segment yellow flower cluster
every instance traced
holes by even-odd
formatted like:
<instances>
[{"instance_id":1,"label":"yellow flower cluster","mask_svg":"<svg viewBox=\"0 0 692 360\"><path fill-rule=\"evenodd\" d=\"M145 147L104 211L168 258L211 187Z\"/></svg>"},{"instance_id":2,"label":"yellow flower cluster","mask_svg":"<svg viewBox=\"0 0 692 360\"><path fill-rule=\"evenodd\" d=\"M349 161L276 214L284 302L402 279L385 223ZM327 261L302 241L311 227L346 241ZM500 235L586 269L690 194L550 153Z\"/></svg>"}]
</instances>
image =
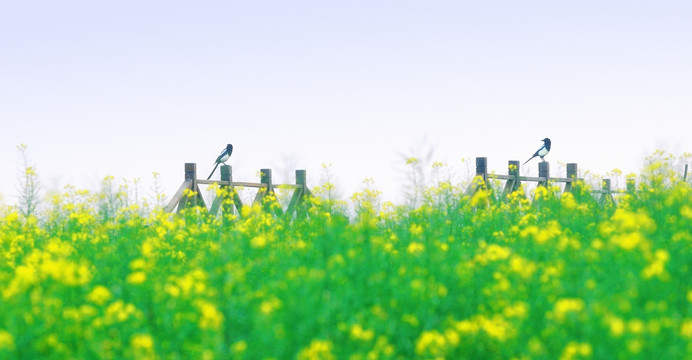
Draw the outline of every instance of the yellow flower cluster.
<instances>
[{"instance_id":1,"label":"yellow flower cluster","mask_svg":"<svg viewBox=\"0 0 692 360\"><path fill-rule=\"evenodd\" d=\"M532 198L523 189L504 198L489 184L471 196L449 181L438 181L440 186L416 192L417 200L403 206L383 202L370 179L363 191L353 196L353 210L330 197L308 199L302 216L281 216L275 195L260 206L248 206L232 214L214 215L202 208L189 207L176 215L129 205L121 193L94 193L72 189L54 198L44 217L26 216L6 207L0 213L0 358L273 359L491 359L682 358L692 351L692 290L690 286L692 191L678 181L640 185L640 191L617 198L614 205L602 206L590 197L584 184L575 184L573 193L560 194L554 187L540 187ZM324 194L332 196L334 189L329 185ZM113 186L110 178L102 186Z\"/></svg>"}]
</instances>

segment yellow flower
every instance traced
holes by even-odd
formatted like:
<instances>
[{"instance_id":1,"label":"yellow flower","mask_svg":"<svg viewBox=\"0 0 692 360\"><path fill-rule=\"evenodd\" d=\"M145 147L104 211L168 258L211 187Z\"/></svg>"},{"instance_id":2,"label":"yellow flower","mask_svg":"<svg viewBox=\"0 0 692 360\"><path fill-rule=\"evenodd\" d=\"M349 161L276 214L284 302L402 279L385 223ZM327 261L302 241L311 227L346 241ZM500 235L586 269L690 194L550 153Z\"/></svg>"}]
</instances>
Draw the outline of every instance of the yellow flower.
<instances>
[{"instance_id":1,"label":"yellow flower","mask_svg":"<svg viewBox=\"0 0 692 360\"><path fill-rule=\"evenodd\" d=\"M655 252L653 261L646 268L642 270L642 277L645 279L649 279L655 276L660 277L665 274L665 263L669 260L669 255L667 251L660 249Z\"/></svg>"},{"instance_id":2,"label":"yellow flower","mask_svg":"<svg viewBox=\"0 0 692 360\"><path fill-rule=\"evenodd\" d=\"M445 347L447 340L444 335L440 333L436 330L428 330L430 331L425 331L420 335L416 341L415 346L415 350L418 355L426 355L436 357L443 357L445 354Z\"/></svg>"},{"instance_id":3,"label":"yellow flower","mask_svg":"<svg viewBox=\"0 0 692 360\"><path fill-rule=\"evenodd\" d=\"M111 324L128 320L131 316L140 317L142 313L132 304L126 304L121 300L117 300L108 306L105 311L105 324Z\"/></svg>"},{"instance_id":4,"label":"yellow flower","mask_svg":"<svg viewBox=\"0 0 692 360\"><path fill-rule=\"evenodd\" d=\"M520 301L512 305L508 306L503 309L503 313L506 317L510 318L514 317L519 318L523 318L527 316L528 310L528 304L524 302Z\"/></svg>"},{"instance_id":5,"label":"yellow flower","mask_svg":"<svg viewBox=\"0 0 692 360\"><path fill-rule=\"evenodd\" d=\"M456 330L462 333L467 333L474 334L478 332L479 328L478 324L474 321L468 320L461 320L463 321L455 322L454 326Z\"/></svg>"},{"instance_id":6,"label":"yellow flower","mask_svg":"<svg viewBox=\"0 0 692 360\"><path fill-rule=\"evenodd\" d=\"M555 220L551 220L544 226L535 234L534 239L540 244L544 243L551 239L552 239L561 234L561 230L559 225Z\"/></svg>"},{"instance_id":7,"label":"yellow flower","mask_svg":"<svg viewBox=\"0 0 692 360\"><path fill-rule=\"evenodd\" d=\"M608 327L609 325L611 335L615 337L619 337L624 333L625 327L625 322L621 319L615 316L609 316L606 320Z\"/></svg>"},{"instance_id":8,"label":"yellow flower","mask_svg":"<svg viewBox=\"0 0 692 360\"><path fill-rule=\"evenodd\" d=\"M97 285L87 296L88 300L98 305L102 305L111 299L112 295L110 291L105 287L101 285Z\"/></svg>"},{"instance_id":9,"label":"yellow flower","mask_svg":"<svg viewBox=\"0 0 692 360\"><path fill-rule=\"evenodd\" d=\"M647 231L653 231L656 227L654 220L649 217L645 212L634 212L626 210L622 208L618 208L611 218L616 230L620 232Z\"/></svg>"},{"instance_id":10,"label":"yellow flower","mask_svg":"<svg viewBox=\"0 0 692 360\"><path fill-rule=\"evenodd\" d=\"M265 315L269 315L277 309L281 307L282 303L281 302L278 298L272 297L272 298L262 301L260 305L260 309L261 313Z\"/></svg>"},{"instance_id":11,"label":"yellow flower","mask_svg":"<svg viewBox=\"0 0 692 360\"><path fill-rule=\"evenodd\" d=\"M141 249L142 255L146 257L151 257L154 253L154 246L155 240L151 239L146 239L142 244Z\"/></svg>"},{"instance_id":12,"label":"yellow flower","mask_svg":"<svg viewBox=\"0 0 692 360\"><path fill-rule=\"evenodd\" d=\"M628 351L634 354L636 354L640 353L643 347L643 345L641 341L637 339L632 339L628 341L626 346L627 346Z\"/></svg>"},{"instance_id":13,"label":"yellow flower","mask_svg":"<svg viewBox=\"0 0 692 360\"><path fill-rule=\"evenodd\" d=\"M489 191L483 189L479 189L472 197L470 203L471 206L476 207L488 204L488 200L490 196L490 195ZM483 182L482 178L480 177L476 177L474 181L478 184L482 184Z\"/></svg>"},{"instance_id":14,"label":"yellow flower","mask_svg":"<svg viewBox=\"0 0 692 360\"><path fill-rule=\"evenodd\" d=\"M169 295L174 298L180 296L181 292L180 288L177 287L177 286L170 284L166 284L164 287L164 291Z\"/></svg>"},{"instance_id":15,"label":"yellow flower","mask_svg":"<svg viewBox=\"0 0 692 360\"><path fill-rule=\"evenodd\" d=\"M142 350L149 351L153 350L154 342L152 337L148 334L137 334L132 336L130 341L133 348L138 350Z\"/></svg>"},{"instance_id":16,"label":"yellow flower","mask_svg":"<svg viewBox=\"0 0 692 360\"><path fill-rule=\"evenodd\" d=\"M256 248L262 248L266 246L267 242L267 238L263 235L259 235L255 237L253 237L250 241L250 243L251 247Z\"/></svg>"},{"instance_id":17,"label":"yellow flower","mask_svg":"<svg viewBox=\"0 0 692 360\"><path fill-rule=\"evenodd\" d=\"M352 324L350 331L350 335L351 339L357 340L368 341L374 338L374 331L372 330L364 330L360 324L354 324L353 326Z\"/></svg>"},{"instance_id":18,"label":"yellow flower","mask_svg":"<svg viewBox=\"0 0 692 360\"><path fill-rule=\"evenodd\" d=\"M412 242L407 246L407 251L408 253L413 255L417 255L421 253L425 250L425 246L423 244L416 242Z\"/></svg>"},{"instance_id":19,"label":"yellow flower","mask_svg":"<svg viewBox=\"0 0 692 360\"><path fill-rule=\"evenodd\" d=\"M586 357L590 357L593 351L591 346L589 343L585 343L569 342L563 351L560 357L560 360L571 360L577 356Z\"/></svg>"},{"instance_id":20,"label":"yellow flower","mask_svg":"<svg viewBox=\"0 0 692 360\"><path fill-rule=\"evenodd\" d=\"M203 300L198 300L197 305L201 315L198 324L201 329L207 329L218 330L223 322L224 318L223 314L211 303Z\"/></svg>"},{"instance_id":21,"label":"yellow flower","mask_svg":"<svg viewBox=\"0 0 692 360\"><path fill-rule=\"evenodd\" d=\"M611 242L615 244L625 250L631 250L635 248L639 244L643 242L643 236L638 232L634 232L628 234L620 235L616 235L611 238Z\"/></svg>"},{"instance_id":22,"label":"yellow flower","mask_svg":"<svg viewBox=\"0 0 692 360\"><path fill-rule=\"evenodd\" d=\"M312 339L310 345L300 350L298 354L297 359L302 360L332 360L336 359L335 355L331 352L333 347L332 341L327 340Z\"/></svg>"},{"instance_id":23,"label":"yellow flower","mask_svg":"<svg viewBox=\"0 0 692 360\"><path fill-rule=\"evenodd\" d=\"M30 265L19 265L15 270L15 277L10 284L10 287L7 289L3 289L3 294L5 297L9 297L20 290L17 289L21 286L31 284L38 280L37 272L35 267Z\"/></svg>"},{"instance_id":24,"label":"yellow flower","mask_svg":"<svg viewBox=\"0 0 692 360\"><path fill-rule=\"evenodd\" d=\"M0 350L5 350L14 351L16 346L15 343L14 336L6 330L0 329Z\"/></svg>"},{"instance_id":25,"label":"yellow flower","mask_svg":"<svg viewBox=\"0 0 692 360\"><path fill-rule=\"evenodd\" d=\"M126 281L131 284L137 285L143 283L146 279L146 275L145 273L141 271L137 271L128 275Z\"/></svg>"},{"instance_id":26,"label":"yellow flower","mask_svg":"<svg viewBox=\"0 0 692 360\"><path fill-rule=\"evenodd\" d=\"M460 337L458 333L452 328L449 328L445 330L444 335L447 342L452 348L457 346L458 345L460 341Z\"/></svg>"},{"instance_id":27,"label":"yellow flower","mask_svg":"<svg viewBox=\"0 0 692 360\"><path fill-rule=\"evenodd\" d=\"M238 354L242 353L246 351L248 346L246 341L242 340L240 340L231 345L231 350L233 353Z\"/></svg>"},{"instance_id":28,"label":"yellow flower","mask_svg":"<svg viewBox=\"0 0 692 360\"><path fill-rule=\"evenodd\" d=\"M507 259L511 255L511 251L509 248L500 246L495 244L492 244L487 247L485 254L485 258L489 261L493 261Z\"/></svg>"},{"instance_id":29,"label":"yellow flower","mask_svg":"<svg viewBox=\"0 0 692 360\"><path fill-rule=\"evenodd\" d=\"M554 306L554 314L557 319L561 321L565 319L568 313L577 312L581 312L584 308L584 303L582 299L576 298L565 298L557 301Z\"/></svg>"},{"instance_id":30,"label":"yellow flower","mask_svg":"<svg viewBox=\"0 0 692 360\"><path fill-rule=\"evenodd\" d=\"M522 276L522 278L526 279L532 276L537 269L537 267L535 263L531 261L525 259L520 256L516 255L511 257L510 263L510 267L512 271Z\"/></svg>"},{"instance_id":31,"label":"yellow flower","mask_svg":"<svg viewBox=\"0 0 692 360\"><path fill-rule=\"evenodd\" d=\"M680 333L682 337L692 340L692 319L687 319L685 320L684 320L680 328Z\"/></svg>"},{"instance_id":32,"label":"yellow flower","mask_svg":"<svg viewBox=\"0 0 692 360\"><path fill-rule=\"evenodd\" d=\"M513 330L510 324L499 315L496 315L491 318L487 318L482 316L478 316L475 320L479 325L482 330L489 336L494 338L500 341L506 340L510 335Z\"/></svg>"},{"instance_id":33,"label":"yellow flower","mask_svg":"<svg viewBox=\"0 0 692 360\"><path fill-rule=\"evenodd\" d=\"M146 264L145 260L141 258L139 258L130 262L130 266L129 264L131 270L141 270L145 268Z\"/></svg>"},{"instance_id":34,"label":"yellow flower","mask_svg":"<svg viewBox=\"0 0 692 360\"><path fill-rule=\"evenodd\" d=\"M645 326L643 321L639 319L633 319L628 322L627 327L629 332L636 334L642 333L644 330Z\"/></svg>"},{"instance_id":35,"label":"yellow flower","mask_svg":"<svg viewBox=\"0 0 692 360\"><path fill-rule=\"evenodd\" d=\"M422 234L423 232L423 227L420 225L416 224L412 224L409 229L409 233L410 232L412 236L418 236Z\"/></svg>"},{"instance_id":36,"label":"yellow flower","mask_svg":"<svg viewBox=\"0 0 692 360\"><path fill-rule=\"evenodd\" d=\"M566 209L570 210L576 208L577 206L576 202L572 193L568 192L563 194L562 195L560 199L562 206Z\"/></svg>"}]
</instances>

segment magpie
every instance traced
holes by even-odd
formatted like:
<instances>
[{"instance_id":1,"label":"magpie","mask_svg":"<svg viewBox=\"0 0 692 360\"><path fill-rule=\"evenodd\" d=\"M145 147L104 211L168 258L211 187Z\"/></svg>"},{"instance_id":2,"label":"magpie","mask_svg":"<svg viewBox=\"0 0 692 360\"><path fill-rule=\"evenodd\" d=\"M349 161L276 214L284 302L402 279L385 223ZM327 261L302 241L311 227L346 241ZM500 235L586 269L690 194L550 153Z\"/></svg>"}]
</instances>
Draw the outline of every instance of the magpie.
<instances>
[{"instance_id":1,"label":"magpie","mask_svg":"<svg viewBox=\"0 0 692 360\"><path fill-rule=\"evenodd\" d=\"M219 164L223 163L225 166L225 162L229 159L231 155L233 150L233 146L231 144L227 144L227 145L216 159L214 168L210 174L207 180L209 180L217 168Z\"/></svg>"},{"instance_id":2,"label":"magpie","mask_svg":"<svg viewBox=\"0 0 692 360\"><path fill-rule=\"evenodd\" d=\"M543 146L533 154L533 156L524 163L524 165L537 156L538 156L545 162L544 158L549 152L551 148L551 140L548 138L546 138L542 140L543 142Z\"/></svg>"}]
</instances>

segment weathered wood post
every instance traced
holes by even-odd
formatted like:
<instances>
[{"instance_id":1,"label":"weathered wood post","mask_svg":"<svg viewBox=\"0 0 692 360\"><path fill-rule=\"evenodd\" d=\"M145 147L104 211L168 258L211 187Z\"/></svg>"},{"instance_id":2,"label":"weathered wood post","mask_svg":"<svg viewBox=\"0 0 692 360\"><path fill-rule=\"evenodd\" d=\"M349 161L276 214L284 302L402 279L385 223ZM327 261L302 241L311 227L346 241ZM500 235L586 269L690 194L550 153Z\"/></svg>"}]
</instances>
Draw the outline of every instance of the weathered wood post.
<instances>
[{"instance_id":1,"label":"weathered wood post","mask_svg":"<svg viewBox=\"0 0 692 360\"><path fill-rule=\"evenodd\" d=\"M295 170L295 180L296 188L291 199L287 208L286 213L289 217L296 213L296 218L303 218L307 217L307 213L306 208L304 202L306 197L309 193L307 188L306 175L306 170Z\"/></svg>"},{"instance_id":2,"label":"weathered wood post","mask_svg":"<svg viewBox=\"0 0 692 360\"><path fill-rule=\"evenodd\" d=\"M626 188L627 193L632 194L634 194L636 190L636 186L635 179L631 177L626 179Z\"/></svg>"},{"instance_id":3,"label":"weathered wood post","mask_svg":"<svg viewBox=\"0 0 692 360\"><path fill-rule=\"evenodd\" d=\"M196 169L196 163L185 163L185 182L190 184L189 190L197 193L191 197L186 197L184 196L178 204L178 212L187 207L192 206L205 206L204 201L198 187L196 177L197 172Z\"/></svg>"},{"instance_id":4,"label":"weathered wood post","mask_svg":"<svg viewBox=\"0 0 692 360\"><path fill-rule=\"evenodd\" d=\"M244 206L240 197L237 191L233 185L232 168L229 166L228 180L230 185L231 195L232 195L233 203L238 214L240 214L243 206ZM223 177L223 172L222 175Z\"/></svg>"},{"instance_id":5,"label":"weathered wood post","mask_svg":"<svg viewBox=\"0 0 692 360\"><path fill-rule=\"evenodd\" d=\"M574 182L576 182L578 174L578 165L575 163L568 163L567 165L566 174L567 178L572 179L572 182L566 182L565 185L563 193L564 192L571 192L574 187Z\"/></svg>"},{"instance_id":6,"label":"weathered wood post","mask_svg":"<svg viewBox=\"0 0 692 360\"><path fill-rule=\"evenodd\" d=\"M243 204L233 185L232 174L232 167L229 165L222 165L220 169L221 177L220 187L221 187L223 196L215 198L210 210L211 214L216 215L221 206L223 213L223 220L225 225L227 220L226 216L234 213L234 204L239 215L243 205Z\"/></svg>"},{"instance_id":7,"label":"weathered wood post","mask_svg":"<svg viewBox=\"0 0 692 360\"><path fill-rule=\"evenodd\" d=\"M504 199L511 193L518 190L521 184L519 175L520 173L520 161L508 161L508 176L511 178L506 181L502 196Z\"/></svg>"},{"instance_id":8,"label":"weathered wood post","mask_svg":"<svg viewBox=\"0 0 692 360\"><path fill-rule=\"evenodd\" d=\"M485 157L477 157L476 160L476 176L480 176L482 178L483 182L483 186L487 186L487 158Z\"/></svg>"},{"instance_id":9,"label":"weathered wood post","mask_svg":"<svg viewBox=\"0 0 692 360\"><path fill-rule=\"evenodd\" d=\"M295 171L296 185L297 185L305 187L306 185L306 170L297 170Z\"/></svg>"},{"instance_id":10,"label":"weathered wood post","mask_svg":"<svg viewBox=\"0 0 692 360\"><path fill-rule=\"evenodd\" d=\"M196 179L196 163L185 163L185 181L191 182L190 191L195 191L197 186ZM187 196L183 198L184 207L192 206L196 206L196 196L194 200ZM179 206L179 211L181 210Z\"/></svg>"},{"instance_id":11,"label":"weathered wood post","mask_svg":"<svg viewBox=\"0 0 692 360\"><path fill-rule=\"evenodd\" d=\"M272 174L271 169L260 169L260 183L264 185L263 187L259 188L254 200L252 204L262 204L264 197L271 191L272 181Z\"/></svg>"},{"instance_id":12,"label":"weathered wood post","mask_svg":"<svg viewBox=\"0 0 692 360\"><path fill-rule=\"evenodd\" d=\"M480 188L487 188L487 157L476 157L476 173L465 193L468 195L473 195Z\"/></svg>"},{"instance_id":13,"label":"weathered wood post","mask_svg":"<svg viewBox=\"0 0 692 360\"><path fill-rule=\"evenodd\" d=\"M683 182L686 182L687 181L688 167L689 164L685 164L685 166L683 178Z\"/></svg>"},{"instance_id":14,"label":"weathered wood post","mask_svg":"<svg viewBox=\"0 0 692 360\"><path fill-rule=\"evenodd\" d=\"M185 163L185 180L190 180L195 182L196 185L196 163Z\"/></svg>"},{"instance_id":15,"label":"weathered wood post","mask_svg":"<svg viewBox=\"0 0 692 360\"><path fill-rule=\"evenodd\" d=\"M210 208L210 214L217 215L219 208L223 207L223 212L222 216L227 214L227 209L225 205L226 201L228 197L229 186L229 182L226 182L228 177L229 170L227 165L222 165L220 170L221 174L221 182L219 185L221 192L221 196L217 195L214 199Z\"/></svg>"},{"instance_id":16,"label":"weathered wood post","mask_svg":"<svg viewBox=\"0 0 692 360\"><path fill-rule=\"evenodd\" d=\"M602 190L601 188L602 193L599 201L601 205L605 205L607 202L611 203L615 202L614 201L612 194L611 185L611 179L603 179L602 182Z\"/></svg>"},{"instance_id":17,"label":"weathered wood post","mask_svg":"<svg viewBox=\"0 0 692 360\"><path fill-rule=\"evenodd\" d=\"M272 173L272 169L260 169L260 182L265 186L262 188L260 188L254 201L253 204L257 203L263 207L265 211L270 210L271 205L266 199L267 195L276 195L273 188ZM280 206L275 210L279 214L283 212Z\"/></svg>"},{"instance_id":18,"label":"weathered wood post","mask_svg":"<svg viewBox=\"0 0 692 360\"><path fill-rule=\"evenodd\" d=\"M221 187L223 196L221 200L222 216L222 221L224 225L227 223L229 215L233 214L233 208L232 203L233 195L237 195L235 191L231 185L232 179L232 167L229 165L222 165L220 169L221 180L222 182Z\"/></svg>"},{"instance_id":19,"label":"weathered wood post","mask_svg":"<svg viewBox=\"0 0 692 360\"><path fill-rule=\"evenodd\" d=\"M260 172L260 183L264 184L266 186L263 197L261 200L261 203L265 201L267 195L274 194L272 175L272 170L270 169L261 169Z\"/></svg>"},{"instance_id":20,"label":"weathered wood post","mask_svg":"<svg viewBox=\"0 0 692 360\"><path fill-rule=\"evenodd\" d=\"M519 189L521 185L520 174L520 161L509 161L509 162L508 166L510 171L509 174L515 178L512 190L512 192L517 190Z\"/></svg>"},{"instance_id":21,"label":"weathered wood post","mask_svg":"<svg viewBox=\"0 0 692 360\"><path fill-rule=\"evenodd\" d=\"M546 179L538 182L538 186L542 186L547 187L550 176L549 171L549 163L547 162L540 162L539 165L539 177L544 179Z\"/></svg>"}]
</instances>

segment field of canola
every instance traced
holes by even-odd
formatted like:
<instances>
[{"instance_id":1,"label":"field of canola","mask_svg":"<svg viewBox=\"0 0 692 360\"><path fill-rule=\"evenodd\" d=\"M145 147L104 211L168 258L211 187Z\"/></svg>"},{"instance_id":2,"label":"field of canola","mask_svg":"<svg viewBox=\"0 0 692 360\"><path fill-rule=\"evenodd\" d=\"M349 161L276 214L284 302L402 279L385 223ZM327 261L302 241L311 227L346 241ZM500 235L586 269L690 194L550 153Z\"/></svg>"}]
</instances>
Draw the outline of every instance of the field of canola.
<instances>
[{"instance_id":1,"label":"field of canola","mask_svg":"<svg viewBox=\"0 0 692 360\"><path fill-rule=\"evenodd\" d=\"M641 185L637 194L620 196L617 206L599 206L580 185L573 193L561 195L553 189L538 188L533 202L518 192L506 202L491 201L487 191L470 198L445 183L427 190L421 204L414 209L390 206L378 209L366 200L377 196L368 192L355 196L357 213L346 216L331 202L315 197L307 219L288 220L249 207L226 223L194 210L178 216L155 211L142 215L136 207L122 209L114 216L103 216L93 194L72 189L53 201L52 208L40 217L25 217L8 207L0 213L0 359L552 359L692 359L692 192L688 185Z\"/></svg>"}]
</instances>

